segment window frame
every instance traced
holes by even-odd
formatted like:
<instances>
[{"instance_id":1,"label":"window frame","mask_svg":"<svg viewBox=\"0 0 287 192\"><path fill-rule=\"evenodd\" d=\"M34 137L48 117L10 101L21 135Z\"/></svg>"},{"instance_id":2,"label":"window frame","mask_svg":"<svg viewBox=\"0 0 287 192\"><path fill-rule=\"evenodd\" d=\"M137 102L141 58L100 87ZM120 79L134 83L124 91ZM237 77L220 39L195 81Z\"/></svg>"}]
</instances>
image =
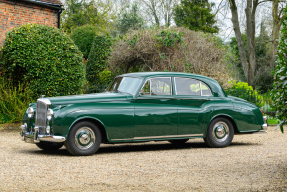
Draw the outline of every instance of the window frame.
<instances>
[{"instance_id":1,"label":"window frame","mask_svg":"<svg viewBox=\"0 0 287 192\"><path fill-rule=\"evenodd\" d=\"M150 94L148 95L140 95L142 96L171 96L173 95L172 82L172 77L164 77L158 76L160 77L148 77L144 82L140 90L139 89L139 94L138 94L139 96L141 92L141 91L145 85L147 81L150 81L150 87L149 85L150 90ZM155 79L158 78L169 78L170 82L170 94L168 95L151 95L151 88L152 82L151 84L151 79Z\"/></svg>"},{"instance_id":2,"label":"window frame","mask_svg":"<svg viewBox=\"0 0 287 192\"><path fill-rule=\"evenodd\" d=\"M191 79L199 82L200 90L200 95L182 95L185 96L211 96L213 95L211 89L207 84L200 80L188 77L174 77L174 81L175 95L180 96L182 96L177 93L176 80L176 78L180 78L184 79L182 78L187 79ZM203 95L202 92L202 83L209 89L210 93L210 95Z\"/></svg>"}]
</instances>

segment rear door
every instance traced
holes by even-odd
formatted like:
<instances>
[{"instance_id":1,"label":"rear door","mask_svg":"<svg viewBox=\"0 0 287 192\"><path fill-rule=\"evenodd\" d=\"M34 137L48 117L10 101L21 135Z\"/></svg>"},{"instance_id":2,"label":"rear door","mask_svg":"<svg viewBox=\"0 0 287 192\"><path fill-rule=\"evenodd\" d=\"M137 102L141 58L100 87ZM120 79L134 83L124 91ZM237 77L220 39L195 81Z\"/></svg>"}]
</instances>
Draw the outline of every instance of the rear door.
<instances>
[{"instance_id":1,"label":"rear door","mask_svg":"<svg viewBox=\"0 0 287 192\"><path fill-rule=\"evenodd\" d=\"M178 108L178 135L188 135L192 136L192 134L201 134L197 136L201 136L202 132L200 125L202 121L207 112L205 106L206 103L209 102L211 94L210 88L203 82L196 79L190 78L174 77L175 89L175 97Z\"/></svg>"}]
</instances>

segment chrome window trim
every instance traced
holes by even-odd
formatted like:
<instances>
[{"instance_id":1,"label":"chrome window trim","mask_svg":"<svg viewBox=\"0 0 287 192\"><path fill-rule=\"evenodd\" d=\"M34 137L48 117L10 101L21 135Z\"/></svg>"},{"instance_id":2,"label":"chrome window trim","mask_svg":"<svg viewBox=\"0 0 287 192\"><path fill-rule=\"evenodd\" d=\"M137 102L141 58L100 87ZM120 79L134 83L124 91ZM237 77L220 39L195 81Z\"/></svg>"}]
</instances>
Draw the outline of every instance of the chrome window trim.
<instances>
[{"instance_id":1,"label":"chrome window trim","mask_svg":"<svg viewBox=\"0 0 287 192\"><path fill-rule=\"evenodd\" d=\"M174 82L175 90L175 94L178 95L177 93L176 82L176 78L180 78L191 79L197 81L199 81L200 87L200 95L184 95L187 96L212 96L212 94L210 87L205 83L200 80L188 77L174 77ZM202 88L201 83L205 84L206 86L209 90L211 94L211 95L203 95L202 92Z\"/></svg>"},{"instance_id":2,"label":"chrome window trim","mask_svg":"<svg viewBox=\"0 0 287 192\"><path fill-rule=\"evenodd\" d=\"M172 87L172 83L171 78L173 77L164 77L158 76L160 77L148 77L145 81L141 87L142 88L138 91L142 90L142 89L146 83L148 81L152 79L159 78L169 78L170 80L170 95L168 96L172 96L173 94ZM151 81L150 83L150 96L154 96L156 95L151 95ZM160 96L165 96L163 95L157 95Z\"/></svg>"},{"instance_id":3,"label":"chrome window trim","mask_svg":"<svg viewBox=\"0 0 287 192\"><path fill-rule=\"evenodd\" d=\"M203 94L200 96L212 96L212 92L209 86L205 83L201 81L200 82L202 83L209 89L210 95L203 95ZM202 89L201 90L202 92Z\"/></svg>"},{"instance_id":4,"label":"chrome window trim","mask_svg":"<svg viewBox=\"0 0 287 192\"><path fill-rule=\"evenodd\" d=\"M200 85L200 96L203 96L202 93L201 81L199 81Z\"/></svg>"}]
</instances>

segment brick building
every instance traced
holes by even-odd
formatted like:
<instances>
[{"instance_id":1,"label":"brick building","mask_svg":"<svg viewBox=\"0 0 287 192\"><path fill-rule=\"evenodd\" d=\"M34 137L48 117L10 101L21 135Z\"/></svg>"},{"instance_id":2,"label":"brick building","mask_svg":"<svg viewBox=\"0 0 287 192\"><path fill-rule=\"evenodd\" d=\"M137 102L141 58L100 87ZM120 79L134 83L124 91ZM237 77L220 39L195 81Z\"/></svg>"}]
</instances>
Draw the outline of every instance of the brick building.
<instances>
[{"instance_id":1,"label":"brick building","mask_svg":"<svg viewBox=\"0 0 287 192\"><path fill-rule=\"evenodd\" d=\"M3 45L6 33L16 27L26 23L33 23L49 25L55 27L59 28L60 22L60 15L62 11L62 4L60 0L0 0L0 47Z\"/></svg>"}]
</instances>

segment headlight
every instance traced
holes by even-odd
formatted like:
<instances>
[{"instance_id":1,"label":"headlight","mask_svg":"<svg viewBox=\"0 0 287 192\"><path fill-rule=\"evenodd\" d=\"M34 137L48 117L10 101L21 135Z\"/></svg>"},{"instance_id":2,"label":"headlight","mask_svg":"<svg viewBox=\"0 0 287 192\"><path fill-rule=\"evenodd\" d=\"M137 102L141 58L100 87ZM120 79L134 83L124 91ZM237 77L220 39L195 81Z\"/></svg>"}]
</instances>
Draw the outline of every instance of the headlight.
<instances>
[{"instance_id":1,"label":"headlight","mask_svg":"<svg viewBox=\"0 0 287 192\"><path fill-rule=\"evenodd\" d=\"M46 131L49 135L50 133L50 126L47 126Z\"/></svg>"},{"instance_id":2,"label":"headlight","mask_svg":"<svg viewBox=\"0 0 287 192\"><path fill-rule=\"evenodd\" d=\"M52 118L53 114L53 110L52 109L48 109L47 112L47 119L50 121Z\"/></svg>"},{"instance_id":3,"label":"headlight","mask_svg":"<svg viewBox=\"0 0 287 192\"><path fill-rule=\"evenodd\" d=\"M28 110L28 118L33 118L34 116L34 109L31 107L29 107Z\"/></svg>"}]
</instances>

